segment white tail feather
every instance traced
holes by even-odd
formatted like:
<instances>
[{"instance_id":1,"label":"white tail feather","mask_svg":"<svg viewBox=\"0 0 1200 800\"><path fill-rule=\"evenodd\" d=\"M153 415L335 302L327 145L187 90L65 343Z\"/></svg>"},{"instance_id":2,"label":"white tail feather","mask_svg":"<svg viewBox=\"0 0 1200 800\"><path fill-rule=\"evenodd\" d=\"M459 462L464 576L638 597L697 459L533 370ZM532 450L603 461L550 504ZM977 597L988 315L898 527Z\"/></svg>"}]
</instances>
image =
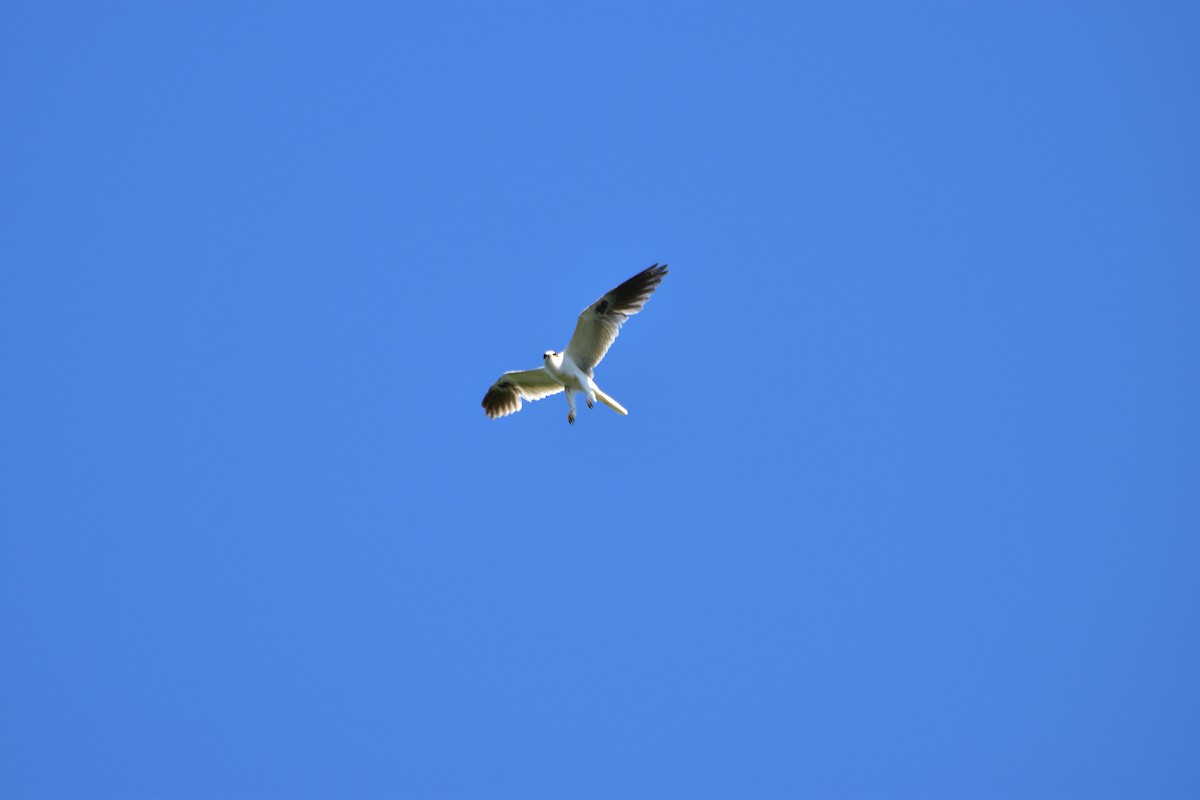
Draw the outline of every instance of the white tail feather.
<instances>
[{"instance_id":1,"label":"white tail feather","mask_svg":"<svg viewBox=\"0 0 1200 800\"><path fill-rule=\"evenodd\" d=\"M621 415L628 415L628 411L615 400L597 388L595 391L596 397L602 402Z\"/></svg>"}]
</instances>

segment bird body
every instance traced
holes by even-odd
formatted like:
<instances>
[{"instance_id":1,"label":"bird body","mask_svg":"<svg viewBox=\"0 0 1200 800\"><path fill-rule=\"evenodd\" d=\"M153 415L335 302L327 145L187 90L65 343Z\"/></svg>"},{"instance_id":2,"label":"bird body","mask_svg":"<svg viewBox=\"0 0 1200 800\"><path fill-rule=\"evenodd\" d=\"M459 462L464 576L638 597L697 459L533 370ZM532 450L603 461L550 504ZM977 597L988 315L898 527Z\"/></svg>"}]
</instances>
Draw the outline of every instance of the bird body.
<instances>
[{"instance_id":1,"label":"bird body","mask_svg":"<svg viewBox=\"0 0 1200 800\"><path fill-rule=\"evenodd\" d=\"M588 394L590 399L594 399L596 389L593 379L586 374L566 353L556 353L549 350L544 356L544 368L551 377L562 385L567 392Z\"/></svg>"},{"instance_id":2,"label":"bird body","mask_svg":"<svg viewBox=\"0 0 1200 800\"><path fill-rule=\"evenodd\" d=\"M568 423L575 424L575 394L583 394L590 409L597 399L622 415L628 415L627 410L598 387L594 380L594 370L618 336L621 327L628 318L640 311L667 273L667 265L655 264L626 281L586 308L580 315L572 338L564 352L546 351L543 355L543 365L540 369L505 372L485 395L482 405L489 418L502 417L520 410L523 400L535 400L565 391L569 408Z\"/></svg>"},{"instance_id":3,"label":"bird body","mask_svg":"<svg viewBox=\"0 0 1200 800\"><path fill-rule=\"evenodd\" d=\"M572 358L565 353L548 352L544 357L546 371L554 380L562 384L567 394L568 403L570 407L569 421L573 421L574 410L574 393L580 393L585 395L588 407L591 408L597 399L622 415L627 415L628 411L605 393L595 384L594 379L578 366Z\"/></svg>"}]
</instances>

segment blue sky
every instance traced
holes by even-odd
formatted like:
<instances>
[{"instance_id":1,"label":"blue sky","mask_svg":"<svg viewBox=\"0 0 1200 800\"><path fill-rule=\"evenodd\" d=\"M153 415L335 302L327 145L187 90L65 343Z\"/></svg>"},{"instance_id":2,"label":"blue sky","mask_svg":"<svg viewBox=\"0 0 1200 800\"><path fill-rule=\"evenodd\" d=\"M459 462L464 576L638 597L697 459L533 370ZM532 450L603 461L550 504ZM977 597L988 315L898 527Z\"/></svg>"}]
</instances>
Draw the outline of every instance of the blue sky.
<instances>
[{"instance_id":1,"label":"blue sky","mask_svg":"<svg viewBox=\"0 0 1200 800\"><path fill-rule=\"evenodd\" d=\"M581 4L25 3L0 4L0 642L0 797L1195 797L1200 795L1200 314L1200 6L1183 3ZM632 413L584 409L571 428L560 396L487 421L479 400L501 371L538 366L543 349L564 347L579 309L655 260L672 272L599 369L600 384Z\"/></svg>"}]
</instances>

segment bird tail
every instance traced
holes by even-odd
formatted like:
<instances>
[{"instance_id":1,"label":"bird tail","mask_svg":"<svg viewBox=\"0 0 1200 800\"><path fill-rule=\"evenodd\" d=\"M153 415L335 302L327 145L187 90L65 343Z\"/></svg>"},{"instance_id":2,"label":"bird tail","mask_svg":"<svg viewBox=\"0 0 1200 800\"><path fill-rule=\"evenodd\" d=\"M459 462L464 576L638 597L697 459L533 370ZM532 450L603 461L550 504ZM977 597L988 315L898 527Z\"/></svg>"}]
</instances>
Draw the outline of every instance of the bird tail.
<instances>
[{"instance_id":1,"label":"bird tail","mask_svg":"<svg viewBox=\"0 0 1200 800\"><path fill-rule=\"evenodd\" d=\"M628 411L616 401L598 388L595 391L596 397L602 402L621 415L628 415Z\"/></svg>"}]
</instances>

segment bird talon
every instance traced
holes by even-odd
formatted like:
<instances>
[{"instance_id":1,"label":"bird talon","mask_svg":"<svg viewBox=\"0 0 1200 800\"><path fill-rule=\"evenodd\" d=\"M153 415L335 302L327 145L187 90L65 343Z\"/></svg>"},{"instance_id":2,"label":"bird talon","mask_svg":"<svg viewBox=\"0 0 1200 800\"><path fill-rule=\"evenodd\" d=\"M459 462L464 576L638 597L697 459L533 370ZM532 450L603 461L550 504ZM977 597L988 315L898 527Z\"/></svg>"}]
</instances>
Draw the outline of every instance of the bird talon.
<instances>
[{"instance_id":1,"label":"bird talon","mask_svg":"<svg viewBox=\"0 0 1200 800\"><path fill-rule=\"evenodd\" d=\"M587 405L589 409L594 408L593 403L590 399L588 400L587 401Z\"/></svg>"},{"instance_id":2,"label":"bird talon","mask_svg":"<svg viewBox=\"0 0 1200 800\"><path fill-rule=\"evenodd\" d=\"M568 420L569 424L573 425L575 422L575 416L574 412L570 412L568 416Z\"/></svg>"}]
</instances>

